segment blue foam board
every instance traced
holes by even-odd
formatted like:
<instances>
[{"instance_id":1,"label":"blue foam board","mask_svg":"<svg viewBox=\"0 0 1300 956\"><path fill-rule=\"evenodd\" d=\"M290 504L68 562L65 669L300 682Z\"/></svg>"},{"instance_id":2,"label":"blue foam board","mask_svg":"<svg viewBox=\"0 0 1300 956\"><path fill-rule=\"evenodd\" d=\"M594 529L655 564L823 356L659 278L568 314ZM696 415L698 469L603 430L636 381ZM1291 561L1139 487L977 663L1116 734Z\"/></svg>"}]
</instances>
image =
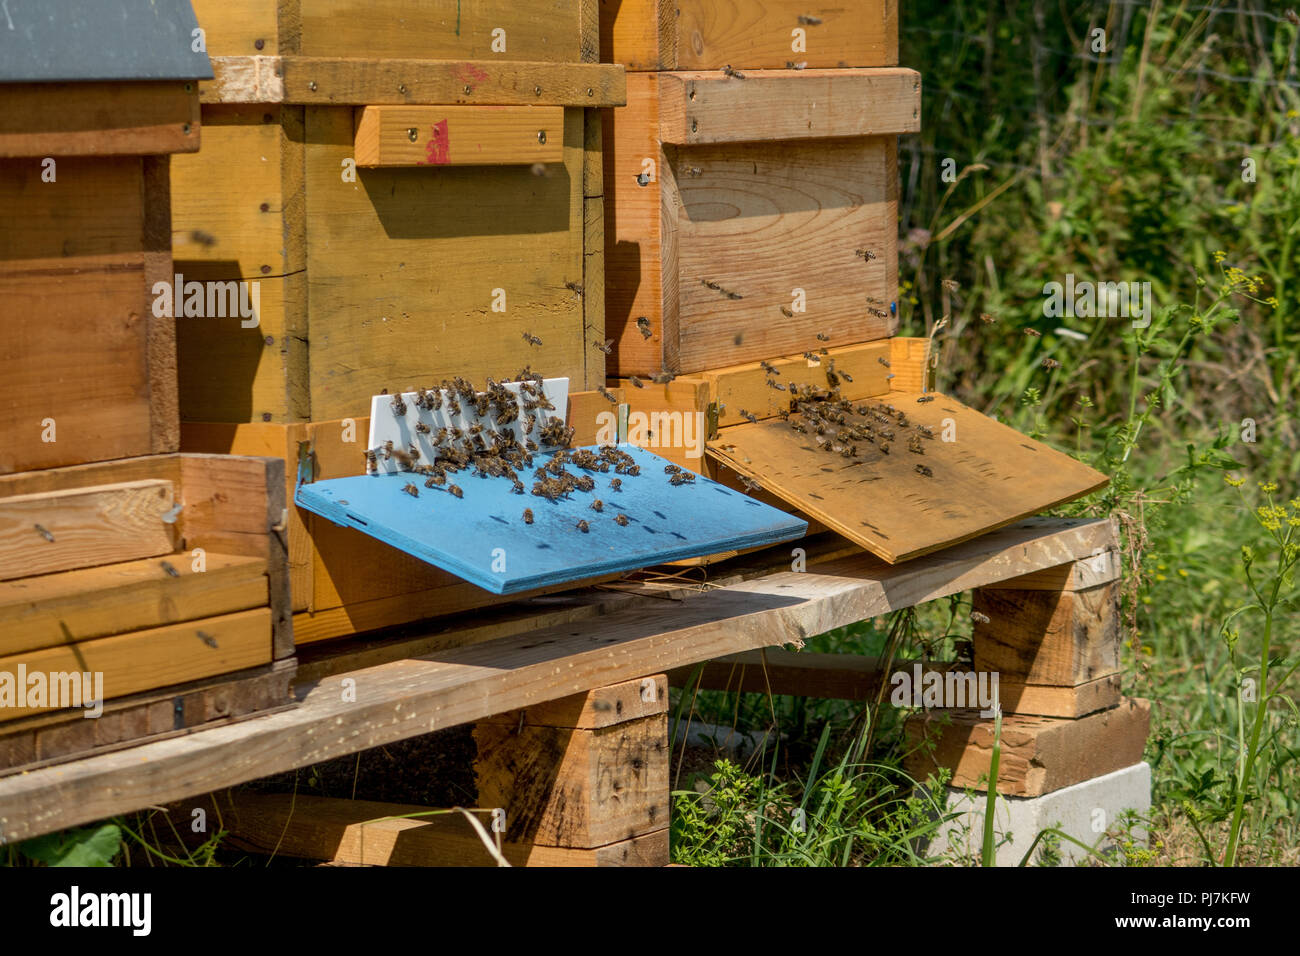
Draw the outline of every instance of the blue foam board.
<instances>
[{"instance_id":1,"label":"blue foam board","mask_svg":"<svg viewBox=\"0 0 1300 956\"><path fill-rule=\"evenodd\" d=\"M554 503L528 493L515 495L507 478L478 478L466 470L447 477L464 491L459 500L444 490L424 488L424 476L407 473L358 476L299 484L294 499L299 506L336 524L351 527L492 592L508 594L642 568L664 562L792 540L805 534L807 523L699 475L692 483L671 487L665 459L627 443L618 447L632 456L641 469L638 477L583 471L570 464L567 469L576 475L591 474L597 485L591 493L576 491ZM619 477L623 488L615 493L609 486L610 477ZM534 455L534 468L546 463L552 455ZM600 514L590 507L594 498L601 499L605 508ZM417 498L401 489L410 482L419 489ZM534 512L531 526L522 519L525 508ZM521 476L527 489L532 487L531 470ZM626 527L614 521L619 512L629 517ZM579 520L588 521L588 533L578 529Z\"/></svg>"}]
</instances>

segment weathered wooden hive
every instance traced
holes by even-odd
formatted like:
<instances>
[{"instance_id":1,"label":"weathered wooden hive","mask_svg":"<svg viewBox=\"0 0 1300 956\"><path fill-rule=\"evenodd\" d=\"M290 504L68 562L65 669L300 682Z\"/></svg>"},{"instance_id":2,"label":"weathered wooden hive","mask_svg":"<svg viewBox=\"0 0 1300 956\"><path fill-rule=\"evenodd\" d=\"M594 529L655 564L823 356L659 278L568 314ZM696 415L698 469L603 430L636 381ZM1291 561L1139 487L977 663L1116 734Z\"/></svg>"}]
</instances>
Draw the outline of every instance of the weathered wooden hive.
<instances>
[{"instance_id":1,"label":"weathered wooden hive","mask_svg":"<svg viewBox=\"0 0 1300 956\"><path fill-rule=\"evenodd\" d=\"M8 11L12 22L0 34L0 626L0 772L285 705L294 664L282 530L285 504L282 464L269 459L179 454L174 324L164 313L173 280L168 174L170 156L200 149L198 80L211 74L206 57L191 50L194 19L186 3L123 2L102 7L60 1ZM93 699L103 715L91 721L81 709Z\"/></svg>"}]
</instances>

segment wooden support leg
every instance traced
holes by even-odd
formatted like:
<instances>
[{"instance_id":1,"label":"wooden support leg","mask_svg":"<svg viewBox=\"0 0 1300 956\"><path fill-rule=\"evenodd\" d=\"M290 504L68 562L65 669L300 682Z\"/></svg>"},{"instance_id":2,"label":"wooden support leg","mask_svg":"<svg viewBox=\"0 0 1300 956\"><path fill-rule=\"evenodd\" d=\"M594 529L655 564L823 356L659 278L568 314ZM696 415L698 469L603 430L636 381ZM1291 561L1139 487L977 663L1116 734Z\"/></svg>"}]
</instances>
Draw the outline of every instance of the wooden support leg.
<instances>
[{"instance_id":1,"label":"wooden support leg","mask_svg":"<svg viewBox=\"0 0 1300 956\"><path fill-rule=\"evenodd\" d=\"M476 762L480 807L499 807L505 811L505 838L513 844L545 848L597 850L598 865L664 865L668 864L669 782L669 749L667 721L667 678L663 674L611 686L478 722L473 733L479 750Z\"/></svg>"}]
</instances>

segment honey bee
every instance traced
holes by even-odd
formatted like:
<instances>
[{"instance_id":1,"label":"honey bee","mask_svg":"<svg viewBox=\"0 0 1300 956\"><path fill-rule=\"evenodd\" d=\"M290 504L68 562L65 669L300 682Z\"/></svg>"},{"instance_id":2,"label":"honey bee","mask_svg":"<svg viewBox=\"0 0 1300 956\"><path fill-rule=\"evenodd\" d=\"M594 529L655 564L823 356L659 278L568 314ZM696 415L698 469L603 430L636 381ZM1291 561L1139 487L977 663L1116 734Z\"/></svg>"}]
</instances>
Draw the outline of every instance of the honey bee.
<instances>
[{"instance_id":1,"label":"honey bee","mask_svg":"<svg viewBox=\"0 0 1300 956\"><path fill-rule=\"evenodd\" d=\"M823 342L828 342L830 339L829 335L822 332L816 334L817 340Z\"/></svg>"},{"instance_id":2,"label":"honey bee","mask_svg":"<svg viewBox=\"0 0 1300 956\"><path fill-rule=\"evenodd\" d=\"M979 317L984 324L993 324L996 320L996 316L987 312L982 312Z\"/></svg>"},{"instance_id":3,"label":"honey bee","mask_svg":"<svg viewBox=\"0 0 1300 956\"><path fill-rule=\"evenodd\" d=\"M614 342L614 339L607 339L602 343L595 343L595 347L607 355L612 354L612 346Z\"/></svg>"},{"instance_id":4,"label":"honey bee","mask_svg":"<svg viewBox=\"0 0 1300 956\"><path fill-rule=\"evenodd\" d=\"M870 250L860 249L855 250L855 255L862 258L866 261L871 261L876 259L876 254Z\"/></svg>"},{"instance_id":5,"label":"honey bee","mask_svg":"<svg viewBox=\"0 0 1300 956\"><path fill-rule=\"evenodd\" d=\"M595 486L594 479L589 476L584 475L574 480L574 486L585 492L589 492L593 490Z\"/></svg>"},{"instance_id":6,"label":"honey bee","mask_svg":"<svg viewBox=\"0 0 1300 956\"><path fill-rule=\"evenodd\" d=\"M767 379L766 384L771 388L778 391L785 391L786 389L785 385L777 382L772 379Z\"/></svg>"},{"instance_id":7,"label":"honey bee","mask_svg":"<svg viewBox=\"0 0 1300 956\"><path fill-rule=\"evenodd\" d=\"M584 294L584 287L579 283L572 281L565 282L565 288L575 292L580 296Z\"/></svg>"},{"instance_id":8,"label":"honey bee","mask_svg":"<svg viewBox=\"0 0 1300 956\"><path fill-rule=\"evenodd\" d=\"M885 441L881 441L878 446L882 454L889 454L889 444Z\"/></svg>"},{"instance_id":9,"label":"honey bee","mask_svg":"<svg viewBox=\"0 0 1300 956\"><path fill-rule=\"evenodd\" d=\"M801 355L808 361L815 364L820 364L820 358L811 351L806 351Z\"/></svg>"},{"instance_id":10,"label":"honey bee","mask_svg":"<svg viewBox=\"0 0 1300 956\"><path fill-rule=\"evenodd\" d=\"M527 332L523 332L523 340L530 345L534 346L538 346L542 345L542 340L538 337Z\"/></svg>"},{"instance_id":11,"label":"honey bee","mask_svg":"<svg viewBox=\"0 0 1300 956\"><path fill-rule=\"evenodd\" d=\"M644 388L644 383L640 379L635 376L629 376L628 380L634 387L639 388Z\"/></svg>"},{"instance_id":12,"label":"honey bee","mask_svg":"<svg viewBox=\"0 0 1300 956\"><path fill-rule=\"evenodd\" d=\"M740 79L745 79L745 74L732 68L730 64L726 64L722 69L723 74L731 78Z\"/></svg>"},{"instance_id":13,"label":"honey bee","mask_svg":"<svg viewBox=\"0 0 1300 956\"><path fill-rule=\"evenodd\" d=\"M1050 370L1060 369L1062 366L1059 361L1049 358L1044 358L1041 363L1043 368Z\"/></svg>"},{"instance_id":14,"label":"honey bee","mask_svg":"<svg viewBox=\"0 0 1300 956\"><path fill-rule=\"evenodd\" d=\"M418 433L425 434L431 433L431 427L422 422L416 422L415 428Z\"/></svg>"},{"instance_id":15,"label":"honey bee","mask_svg":"<svg viewBox=\"0 0 1300 956\"><path fill-rule=\"evenodd\" d=\"M1028 336L1037 338L1041 337L1041 332L1031 328L1027 328L1023 330L1025 335Z\"/></svg>"},{"instance_id":16,"label":"honey bee","mask_svg":"<svg viewBox=\"0 0 1300 956\"><path fill-rule=\"evenodd\" d=\"M584 533L589 533L589 526L587 520L579 520L577 523L576 528L580 531Z\"/></svg>"},{"instance_id":17,"label":"honey bee","mask_svg":"<svg viewBox=\"0 0 1300 956\"><path fill-rule=\"evenodd\" d=\"M621 491L621 480L618 478L611 478L609 482L609 488L616 492Z\"/></svg>"},{"instance_id":18,"label":"honey bee","mask_svg":"<svg viewBox=\"0 0 1300 956\"><path fill-rule=\"evenodd\" d=\"M413 470L419 455L413 455L407 451L394 448L391 452L391 457L397 460L400 469L405 470Z\"/></svg>"},{"instance_id":19,"label":"honey bee","mask_svg":"<svg viewBox=\"0 0 1300 956\"><path fill-rule=\"evenodd\" d=\"M405 416L407 411L407 407L400 393L392 398L390 404L395 415L399 417Z\"/></svg>"},{"instance_id":20,"label":"honey bee","mask_svg":"<svg viewBox=\"0 0 1300 956\"><path fill-rule=\"evenodd\" d=\"M525 494L525 488L522 482L517 478L513 478L512 493L520 495Z\"/></svg>"},{"instance_id":21,"label":"honey bee","mask_svg":"<svg viewBox=\"0 0 1300 956\"><path fill-rule=\"evenodd\" d=\"M628 518L625 514L619 513L614 518L615 522L621 526L627 526L629 522Z\"/></svg>"},{"instance_id":22,"label":"honey bee","mask_svg":"<svg viewBox=\"0 0 1300 956\"><path fill-rule=\"evenodd\" d=\"M841 451L841 455L846 458L853 458L857 457L857 446L851 444L844 447Z\"/></svg>"},{"instance_id":23,"label":"honey bee","mask_svg":"<svg viewBox=\"0 0 1300 956\"><path fill-rule=\"evenodd\" d=\"M917 403L927 403L933 401L935 397L932 393L927 395L922 395L917 398Z\"/></svg>"},{"instance_id":24,"label":"honey bee","mask_svg":"<svg viewBox=\"0 0 1300 956\"><path fill-rule=\"evenodd\" d=\"M432 488L446 484L446 475L439 473L435 473L426 478L425 485L426 488Z\"/></svg>"},{"instance_id":25,"label":"honey bee","mask_svg":"<svg viewBox=\"0 0 1300 956\"><path fill-rule=\"evenodd\" d=\"M780 371L773 366L769 361L760 361L759 363L761 368L770 376L780 376Z\"/></svg>"},{"instance_id":26,"label":"honey bee","mask_svg":"<svg viewBox=\"0 0 1300 956\"><path fill-rule=\"evenodd\" d=\"M796 18L801 25L821 25L823 22L822 18L812 15L801 15Z\"/></svg>"},{"instance_id":27,"label":"honey bee","mask_svg":"<svg viewBox=\"0 0 1300 956\"><path fill-rule=\"evenodd\" d=\"M522 515L524 523L530 525L534 523L534 516L531 509L525 508L523 511Z\"/></svg>"},{"instance_id":28,"label":"honey bee","mask_svg":"<svg viewBox=\"0 0 1300 956\"><path fill-rule=\"evenodd\" d=\"M908 450L917 454L924 454L923 446L919 435L913 435L908 442Z\"/></svg>"},{"instance_id":29,"label":"honey bee","mask_svg":"<svg viewBox=\"0 0 1300 956\"><path fill-rule=\"evenodd\" d=\"M761 486L756 482L743 475L739 476L741 484L745 488L747 492L752 493L761 490Z\"/></svg>"},{"instance_id":30,"label":"honey bee","mask_svg":"<svg viewBox=\"0 0 1300 956\"><path fill-rule=\"evenodd\" d=\"M657 384L670 384L676 377L674 373L666 371L662 371L651 376L651 380Z\"/></svg>"},{"instance_id":31,"label":"honey bee","mask_svg":"<svg viewBox=\"0 0 1300 956\"><path fill-rule=\"evenodd\" d=\"M743 418L752 423L756 423L759 417L743 408L738 410L738 414Z\"/></svg>"},{"instance_id":32,"label":"honey bee","mask_svg":"<svg viewBox=\"0 0 1300 956\"><path fill-rule=\"evenodd\" d=\"M447 410L449 415L457 415L461 414L461 407L456 397L450 393L446 399Z\"/></svg>"},{"instance_id":33,"label":"honey bee","mask_svg":"<svg viewBox=\"0 0 1300 956\"><path fill-rule=\"evenodd\" d=\"M848 372L841 369L838 371L838 375L848 382L852 383L853 381L852 376Z\"/></svg>"},{"instance_id":34,"label":"honey bee","mask_svg":"<svg viewBox=\"0 0 1300 956\"><path fill-rule=\"evenodd\" d=\"M463 499L463 493L460 487L454 484L448 485L447 491L455 497L459 499Z\"/></svg>"},{"instance_id":35,"label":"honey bee","mask_svg":"<svg viewBox=\"0 0 1300 956\"><path fill-rule=\"evenodd\" d=\"M878 363L884 367L888 368L892 366L889 360L882 356L879 356L877 359Z\"/></svg>"},{"instance_id":36,"label":"honey bee","mask_svg":"<svg viewBox=\"0 0 1300 956\"><path fill-rule=\"evenodd\" d=\"M975 623L986 624L990 624L990 618L982 613L977 611L972 611L970 614L971 621Z\"/></svg>"},{"instance_id":37,"label":"honey bee","mask_svg":"<svg viewBox=\"0 0 1300 956\"><path fill-rule=\"evenodd\" d=\"M371 449L366 449L365 454L367 473L374 473L377 469L377 454L375 450Z\"/></svg>"},{"instance_id":38,"label":"honey bee","mask_svg":"<svg viewBox=\"0 0 1300 956\"><path fill-rule=\"evenodd\" d=\"M782 306L780 310L783 315L788 318L793 318L794 314L790 308L786 306Z\"/></svg>"},{"instance_id":39,"label":"honey bee","mask_svg":"<svg viewBox=\"0 0 1300 956\"><path fill-rule=\"evenodd\" d=\"M594 499L589 507L599 513L603 511L603 501L600 499Z\"/></svg>"},{"instance_id":40,"label":"honey bee","mask_svg":"<svg viewBox=\"0 0 1300 956\"><path fill-rule=\"evenodd\" d=\"M648 318L644 316L639 316L636 321L636 327L645 340L652 337L652 330Z\"/></svg>"},{"instance_id":41,"label":"honey bee","mask_svg":"<svg viewBox=\"0 0 1300 956\"><path fill-rule=\"evenodd\" d=\"M419 498L419 492L416 486L412 483L407 483L402 490L406 493L413 497Z\"/></svg>"},{"instance_id":42,"label":"honey bee","mask_svg":"<svg viewBox=\"0 0 1300 956\"><path fill-rule=\"evenodd\" d=\"M385 460L391 460L394 448L394 444L390 439L384 442L383 448Z\"/></svg>"},{"instance_id":43,"label":"honey bee","mask_svg":"<svg viewBox=\"0 0 1300 956\"><path fill-rule=\"evenodd\" d=\"M918 464L914 467L918 474L927 477L933 477L933 474L931 470L928 466L922 464Z\"/></svg>"},{"instance_id":44,"label":"honey bee","mask_svg":"<svg viewBox=\"0 0 1300 956\"><path fill-rule=\"evenodd\" d=\"M670 485L675 486L694 482L696 476L691 471L679 471L671 475L670 480Z\"/></svg>"},{"instance_id":45,"label":"honey bee","mask_svg":"<svg viewBox=\"0 0 1300 956\"><path fill-rule=\"evenodd\" d=\"M603 386L597 386L597 390L606 400L612 404L617 404L618 400L616 396Z\"/></svg>"},{"instance_id":46,"label":"honey bee","mask_svg":"<svg viewBox=\"0 0 1300 956\"><path fill-rule=\"evenodd\" d=\"M682 470L680 467L674 464L670 463L664 467L664 472L669 475L674 474Z\"/></svg>"}]
</instances>

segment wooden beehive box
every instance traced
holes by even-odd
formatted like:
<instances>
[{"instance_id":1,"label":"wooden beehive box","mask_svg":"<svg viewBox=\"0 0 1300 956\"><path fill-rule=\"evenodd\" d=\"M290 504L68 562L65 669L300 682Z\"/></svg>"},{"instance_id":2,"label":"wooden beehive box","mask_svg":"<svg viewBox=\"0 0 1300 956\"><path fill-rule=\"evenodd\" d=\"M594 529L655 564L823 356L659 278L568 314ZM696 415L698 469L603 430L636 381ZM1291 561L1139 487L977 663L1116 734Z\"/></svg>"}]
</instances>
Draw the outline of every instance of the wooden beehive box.
<instances>
[{"instance_id":1,"label":"wooden beehive box","mask_svg":"<svg viewBox=\"0 0 1300 956\"><path fill-rule=\"evenodd\" d=\"M203 88L205 148L173 169L174 237L178 272L197 278L255 282L260 299L256 317L178 318L181 416L189 422L322 422L367 413L369 397L383 389L460 375L479 381L529 364L591 388L604 381L602 269L600 143L594 108L624 102L622 69L597 63L595 8L573 0L537 4L430 2L197 2L217 77Z\"/></svg>"},{"instance_id":2,"label":"wooden beehive box","mask_svg":"<svg viewBox=\"0 0 1300 956\"><path fill-rule=\"evenodd\" d=\"M885 338L896 329L897 213L896 134L919 130L920 74L899 67L861 70L752 70L739 77L718 71L628 73L628 108L608 111L605 118L607 329L615 344L610 373L618 376L694 372L813 349Z\"/></svg>"},{"instance_id":3,"label":"wooden beehive box","mask_svg":"<svg viewBox=\"0 0 1300 956\"><path fill-rule=\"evenodd\" d=\"M197 77L211 75L205 57L190 52L182 15L131 1L93 12L73 3L55 2L14 13L8 29L0 31L0 473L178 450L174 331L171 321L155 314L156 284L172 282L168 212L168 155L200 148Z\"/></svg>"},{"instance_id":4,"label":"wooden beehive box","mask_svg":"<svg viewBox=\"0 0 1300 956\"><path fill-rule=\"evenodd\" d=\"M283 530L285 518L283 464L277 459L165 454L0 476L0 701L0 772L287 705L294 663ZM31 684L24 699L5 700L6 680L37 674L92 674L104 714L88 721L81 710L55 707L55 697L36 698Z\"/></svg>"}]
</instances>

